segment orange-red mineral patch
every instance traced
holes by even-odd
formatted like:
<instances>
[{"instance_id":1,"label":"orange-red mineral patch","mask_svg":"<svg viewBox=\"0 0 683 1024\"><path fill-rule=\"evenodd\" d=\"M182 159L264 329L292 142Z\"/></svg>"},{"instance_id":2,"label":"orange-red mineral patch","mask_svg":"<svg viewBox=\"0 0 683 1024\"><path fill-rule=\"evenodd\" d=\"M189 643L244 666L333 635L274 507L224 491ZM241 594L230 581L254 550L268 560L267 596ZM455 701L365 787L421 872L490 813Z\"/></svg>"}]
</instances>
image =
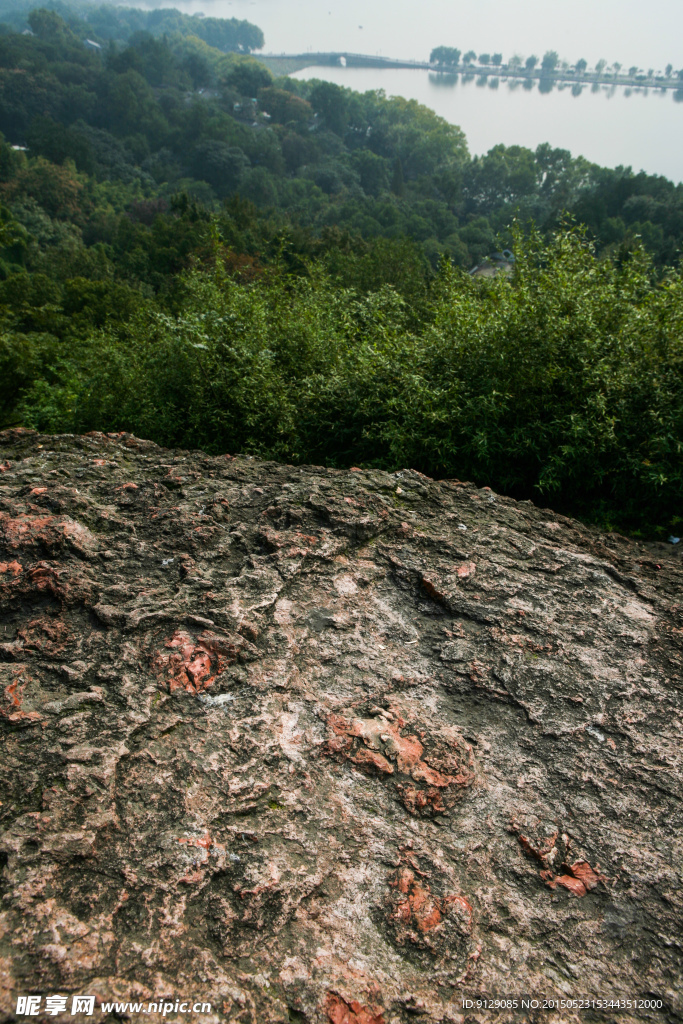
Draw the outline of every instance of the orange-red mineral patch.
<instances>
[{"instance_id":1,"label":"orange-red mineral patch","mask_svg":"<svg viewBox=\"0 0 683 1024\"><path fill-rule=\"evenodd\" d=\"M23 514L13 518L5 513L0 513L0 536L10 550L42 546L52 553L59 551L66 545L81 555L86 556L91 555L97 547L97 542L88 529L77 522L67 518L60 520L52 515L32 516Z\"/></svg>"},{"instance_id":2,"label":"orange-red mineral patch","mask_svg":"<svg viewBox=\"0 0 683 1024\"><path fill-rule=\"evenodd\" d=\"M578 861L566 867L567 873L547 881L548 886L553 889L560 885L577 897L581 897L596 887L599 882L607 882L606 877L600 873L599 865L594 870L587 861Z\"/></svg>"},{"instance_id":3,"label":"orange-red mineral patch","mask_svg":"<svg viewBox=\"0 0 683 1024\"><path fill-rule=\"evenodd\" d=\"M0 513L0 528L5 542L10 549L16 549L34 544L44 536L47 530L54 523L54 517L49 515L43 516L32 516L22 515L13 519L9 515Z\"/></svg>"},{"instance_id":4,"label":"orange-red mineral patch","mask_svg":"<svg viewBox=\"0 0 683 1024\"><path fill-rule=\"evenodd\" d=\"M194 837L180 837L177 841L181 844L186 844L198 847L208 851L213 844L210 834L206 831L203 836L198 838Z\"/></svg>"},{"instance_id":5,"label":"orange-red mineral patch","mask_svg":"<svg viewBox=\"0 0 683 1024\"><path fill-rule=\"evenodd\" d=\"M415 874L411 869L404 867L399 870L398 876L395 884L401 896L393 916L395 920L406 926L414 924L419 932L427 932L438 926L442 919L439 901L432 896L428 885L415 878Z\"/></svg>"},{"instance_id":6,"label":"orange-red mineral patch","mask_svg":"<svg viewBox=\"0 0 683 1024\"><path fill-rule=\"evenodd\" d=\"M10 573L14 576L21 574L23 570L21 565L18 561L14 560L11 562L0 562L0 574Z\"/></svg>"},{"instance_id":7,"label":"orange-red mineral patch","mask_svg":"<svg viewBox=\"0 0 683 1024\"><path fill-rule=\"evenodd\" d=\"M50 594L63 604L82 604L89 607L93 597L93 589L91 581L66 569L57 569L50 563L41 561L14 573L12 578L8 579L6 574L0 575L0 593L4 596L13 596L39 594Z\"/></svg>"},{"instance_id":8,"label":"orange-red mineral patch","mask_svg":"<svg viewBox=\"0 0 683 1024\"><path fill-rule=\"evenodd\" d=\"M582 897L597 886L599 882L606 882L607 878L601 874L599 866L593 869L587 861L581 860L572 864L562 863L562 874L556 876L553 869L554 862L560 852L556 845L560 833L556 832L535 846L524 834L518 833L518 839L525 852L537 860L541 865L540 878L552 889L561 886L577 897ZM564 835L562 839L565 846L565 856L569 849L569 840Z\"/></svg>"},{"instance_id":9,"label":"orange-red mineral patch","mask_svg":"<svg viewBox=\"0 0 683 1024\"><path fill-rule=\"evenodd\" d=\"M153 657L152 664L156 673L163 681L171 693L181 690L193 694L198 694L208 689L212 684L216 676L239 658L248 659L253 656L254 649L243 636L221 637L205 630L195 642L186 631L176 630L172 638L166 641L165 648L171 652L157 651Z\"/></svg>"},{"instance_id":10,"label":"orange-red mineral patch","mask_svg":"<svg viewBox=\"0 0 683 1024\"><path fill-rule=\"evenodd\" d=\"M472 931L472 907L464 896L453 894L440 896L432 892L424 872L418 871L412 859L408 857L413 867L403 866L399 868L390 887L395 890L391 900L392 907L389 918L397 943L402 946L407 942L436 953L439 947L457 945L459 940L468 938Z\"/></svg>"},{"instance_id":11,"label":"orange-red mineral patch","mask_svg":"<svg viewBox=\"0 0 683 1024\"><path fill-rule=\"evenodd\" d=\"M13 681L5 687L5 697L6 701L12 708L17 709L21 707L21 696L24 686L20 687L19 684L20 679L23 669L21 669Z\"/></svg>"},{"instance_id":12,"label":"orange-red mineral patch","mask_svg":"<svg viewBox=\"0 0 683 1024\"><path fill-rule=\"evenodd\" d=\"M153 663L158 675L164 679L170 693L182 691L192 694L199 694L210 687L215 677L212 673L212 663L211 654L201 642L195 642L186 632L177 630L171 639L166 642L165 646L171 653L156 652Z\"/></svg>"},{"instance_id":13,"label":"orange-red mineral patch","mask_svg":"<svg viewBox=\"0 0 683 1024\"><path fill-rule=\"evenodd\" d=\"M325 1001L325 1011L331 1024L386 1024L380 1008L363 1006L356 1000L348 1001L336 993L328 992Z\"/></svg>"},{"instance_id":14,"label":"orange-red mineral patch","mask_svg":"<svg viewBox=\"0 0 683 1024\"><path fill-rule=\"evenodd\" d=\"M374 769L383 774L393 774L394 770L389 761L381 754L375 751L365 748L360 748L357 754L350 757L353 762L366 769Z\"/></svg>"},{"instance_id":15,"label":"orange-red mineral patch","mask_svg":"<svg viewBox=\"0 0 683 1024\"><path fill-rule=\"evenodd\" d=\"M422 790L409 784L404 786L399 786L402 801L407 810L416 816L427 810L437 814L444 813L447 809L443 801L442 791L435 787L428 787Z\"/></svg>"},{"instance_id":16,"label":"orange-red mineral patch","mask_svg":"<svg viewBox=\"0 0 683 1024\"><path fill-rule=\"evenodd\" d=\"M10 721L16 723L23 720L32 721L41 721L41 715L35 711L31 711L27 712L22 709L22 698L26 683L20 684L20 680L24 670L22 667L19 671L12 682L5 687L4 696L7 707L6 709L0 709L0 713Z\"/></svg>"},{"instance_id":17,"label":"orange-red mineral patch","mask_svg":"<svg viewBox=\"0 0 683 1024\"><path fill-rule=\"evenodd\" d=\"M407 724L399 715L396 720L392 712L389 717L379 716L371 719L357 718L349 720L339 714L330 715L327 722L330 733L327 745L327 752L349 760L365 771L395 777L396 788L405 807L413 814L429 813L438 814L444 813L462 791L474 782L474 764L472 748L454 733L432 736L421 735L430 748L426 753L423 741L413 734L403 735L402 731Z\"/></svg>"}]
</instances>

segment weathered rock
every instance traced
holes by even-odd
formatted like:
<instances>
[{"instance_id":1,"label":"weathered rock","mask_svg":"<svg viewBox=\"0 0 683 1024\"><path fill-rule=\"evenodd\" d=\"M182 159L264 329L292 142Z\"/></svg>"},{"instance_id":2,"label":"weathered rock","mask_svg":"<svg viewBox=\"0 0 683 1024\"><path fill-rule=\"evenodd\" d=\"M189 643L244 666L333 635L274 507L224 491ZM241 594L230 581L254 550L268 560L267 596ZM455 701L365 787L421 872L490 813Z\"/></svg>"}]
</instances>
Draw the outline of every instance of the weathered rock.
<instances>
[{"instance_id":1,"label":"weathered rock","mask_svg":"<svg viewBox=\"0 0 683 1024\"><path fill-rule=\"evenodd\" d=\"M0 436L0 652L2 755L0 969L6 1019L20 994L91 993L99 1002L194 999L212 1003L206 1021L350 1024L481 1021L682 1020L681 767L682 599L680 560L464 483L434 483L414 472L332 471L165 450L130 436L47 437L17 430ZM631 1000L618 1009L486 1010L466 1000ZM661 1000L661 1011L639 1007L637 1000Z\"/></svg>"}]
</instances>

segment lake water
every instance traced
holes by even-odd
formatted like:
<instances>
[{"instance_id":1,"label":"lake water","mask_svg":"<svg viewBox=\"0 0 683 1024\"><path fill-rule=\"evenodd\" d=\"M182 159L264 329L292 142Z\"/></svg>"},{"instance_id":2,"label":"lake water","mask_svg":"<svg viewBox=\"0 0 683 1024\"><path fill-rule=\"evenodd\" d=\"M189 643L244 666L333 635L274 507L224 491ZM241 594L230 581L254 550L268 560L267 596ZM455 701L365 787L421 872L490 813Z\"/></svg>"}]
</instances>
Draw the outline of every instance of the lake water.
<instances>
[{"instance_id":1,"label":"lake water","mask_svg":"<svg viewBox=\"0 0 683 1024\"><path fill-rule=\"evenodd\" d=\"M623 88L601 88L596 94L587 86L580 96L573 96L571 86L542 95L536 82L532 91L525 90L519 81L512 90L509 83L501 80L497 88L472 82L463 85L462 79L418 70L382 70L358 68L313 67L294 74L295 78L321 78L361 91L382 88L389 95L398 95L418 100L464 130L471 154L482 154L498 143L523 145L533 149L543 141L608 167L623 165L683 182L683 103L676 103L670 91L633 92L629 97Z\"/></svg>"},{"instance_id":2,"label":"lake water","mask_svg":"<svg viewBox=\"0 0 683 1024\"><path fill-rule=\"evenodd\" d=\"M202 12L212 16L245 18L261 26L266 38L264 53L291 53L347 51L406 59L426 60L434 46L446 45L483 52L501 52L506 60L513 54L540 56L550 48L572 63L583 57L592 67L598 60L619 61L623 67L662 70L670 61L676 69L683 67L683 0L523 0L505 3L498 0L267 0L150 0L148 6L175 6L188 13ZM472 153L483 153L498 142L531 146L546 141L607 166L628 165L683 181L683 104L675 103L671 93L625 96L623 91L572 96L570 90L542 95L537 91L511 90L502 81L497 91L486 87L439 84L429 73L416 71L326 68L298 74L320 76L360 90L383 88L386 92L419 100L465 130Z\"/></svg>"}]
</instances>

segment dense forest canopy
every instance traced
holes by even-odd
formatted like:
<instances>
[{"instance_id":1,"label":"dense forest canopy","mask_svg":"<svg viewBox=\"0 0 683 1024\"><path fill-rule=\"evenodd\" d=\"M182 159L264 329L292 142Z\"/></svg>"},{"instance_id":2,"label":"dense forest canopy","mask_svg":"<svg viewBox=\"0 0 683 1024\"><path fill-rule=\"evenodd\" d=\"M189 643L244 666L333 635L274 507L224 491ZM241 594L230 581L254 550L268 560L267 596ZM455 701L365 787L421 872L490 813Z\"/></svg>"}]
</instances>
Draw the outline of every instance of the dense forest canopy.
<instances>
[{"instance_id":1,"label":"dense forest canopy","mask_svg":"<svg viewBox=\"0 0 683 1024\"><path fill-rule=\"evenodd\" d=\"M21 423L50 430L129 429L161 442L336 464L410 465L431 474L464 477L606 523L651 533L676 530L683 505L682 287L678 263L683 230L683 186L625 168L606 170L559 149L497 146L484 156L471 158L462 132L418 103L373 92L359 94L329 83L275 79L254 56L226 53L189 28L210 22L169 13L89 7L86 21L67 11L31 10L28 35L5 26L0 38L0 426ZM514 245L517 263L511 280L475 281L466 272L483 257ZM99 31L112 11L117 33L125 19L128 40Z\"/></svg>"},{"instance_id":2,"label":"dense forest canopy","mask_svg":"<svg viewBox=\"0 0 683 1024\"><path fill-rule=\"evenodd\" d=\"M216 18L199 15L190 16L171 8L159 8L144 10L129 7L91 4L84 0L72 0L68 4L60 0L51 0L40 10L61 17L78 38L101 44L108 42L126 43L137 32L146 32L154 36L172 33L186 36L193 35L222 51L248 51L261 49L265 42L262 30L246 20ZM31 27L31 12L38 8L34 0L0 0L0 22L14 31L24 32Z\"/></svg>"},{"instance_id":3,"label":"dense forest canopy","mask_svg":"<svg viewBox=\"0 0 683 1024\"><path fill-rule=\"evenodd\" d=\"M274 80L265 67L249 56L221 53L196 36L175 31L158 38L147 32L134 32L126 46L110 44L95 52L83 44L85 24L72 17L69 25L53 11L33 10L28 15L34 36L8 32L0 36L0 130L9 144L28 147L26 167L5 189L16 205L24 180L38 157L88 176L91 184L108 182L115 208L121 213L132 201L166 199L181 191L210 207L237 193L262 208L285 210L291 220L316 232L333 224L369 238L408 236L420 242L434 267L443 253L467 268L503 242L513 214L551 230L567 210L588 226L600 250L615 249L639 236L660 265L676 262L683 237L683 186L623 168L610 171L545 145L534 152L519 146L496 146L487 156L470 158L462 132L417 103L372 92L361 95L329 83ZM93 8L88 17L112 12L131 21L145 13L116 8ZM176 16L178 12L155 11L149 17ZM98 241L91 218L88 238ZM208 19L185 19L202 26Z\"/></svg>"}]
</instances>

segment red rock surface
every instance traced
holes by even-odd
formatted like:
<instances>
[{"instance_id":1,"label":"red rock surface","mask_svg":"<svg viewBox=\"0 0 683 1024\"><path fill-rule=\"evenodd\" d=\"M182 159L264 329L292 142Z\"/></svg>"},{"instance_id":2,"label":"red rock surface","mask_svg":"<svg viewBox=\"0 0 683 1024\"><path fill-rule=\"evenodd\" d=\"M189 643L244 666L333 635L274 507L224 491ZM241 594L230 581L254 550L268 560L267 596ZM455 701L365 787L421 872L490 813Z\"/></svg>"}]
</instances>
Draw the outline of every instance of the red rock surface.
<instances>
[{"instance_id":1,"label":"red rock surface","mask_svg":"<svg viewBox=\"0 0 683 1024\"><path fill-rule=\"evenodd\" d=\"M17 994L92 993L99 1002L194 998L213 1004L205 1022L355 1024L682 1019L681 754L682 574L678 560L471 485L431 481L414 472L334 471L164 450L130 436L47 437L17 430L0 435L0 721L2 731L0 975L4 1019L12 1018ZM662 1000L662 1008L485 1012L466 1000L523 998Z\"/></svg>"}]
</instances>

